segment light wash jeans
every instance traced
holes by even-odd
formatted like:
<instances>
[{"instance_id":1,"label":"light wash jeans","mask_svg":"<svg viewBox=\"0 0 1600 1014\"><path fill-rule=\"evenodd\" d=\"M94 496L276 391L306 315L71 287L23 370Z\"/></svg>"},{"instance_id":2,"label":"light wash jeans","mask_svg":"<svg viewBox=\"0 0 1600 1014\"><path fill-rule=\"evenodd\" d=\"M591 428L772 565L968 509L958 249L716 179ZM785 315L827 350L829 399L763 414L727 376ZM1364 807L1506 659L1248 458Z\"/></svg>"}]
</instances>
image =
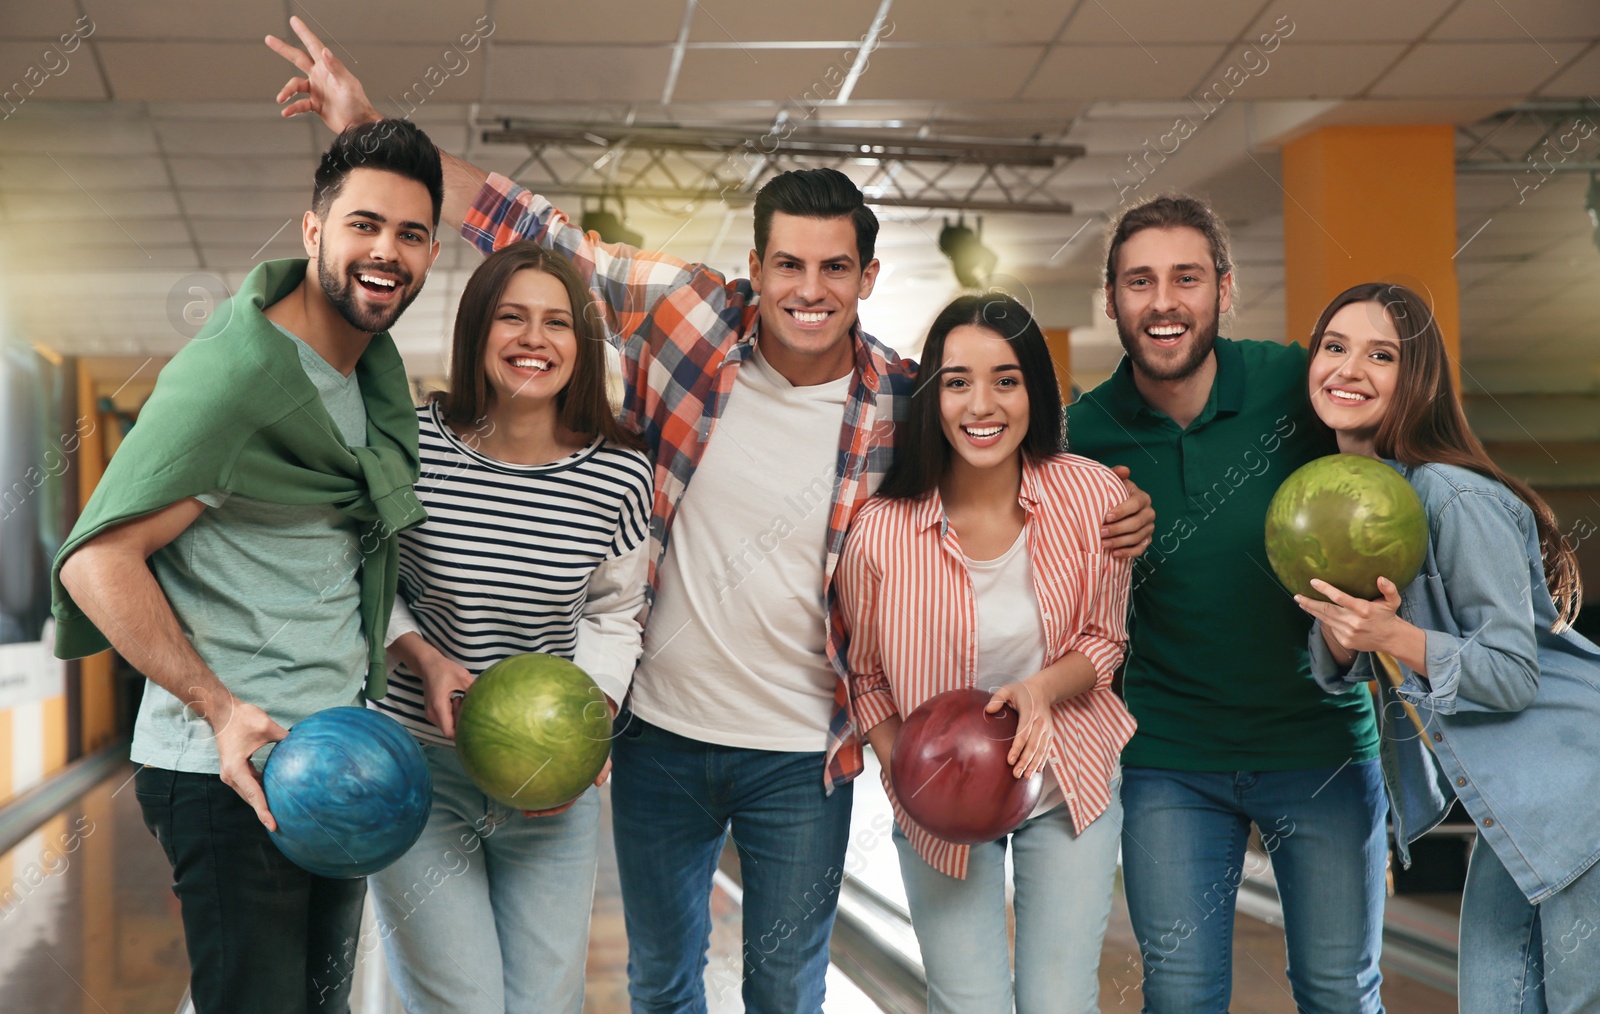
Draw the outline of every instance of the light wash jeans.
<instances>
[{"instance_id":1,"label":"light wash jeans","mask_svg":"<svg viewBox=\"0 0 1600 1014\"><path fill-rule=\"evenodd\" d=\"M1016 933L1015 988L1007 939L1005 864L1007 839L971 846L966 880L953 878L928 866L896 825L894 835L914 928L928 980L928 1014L1011 1014L1014 1001L1017 1014L1094 1014L1100 1010L1098 968L1111 905L1123 814L1115 780L1110 806L1078 836L1074 833L1069 809L1063 804L1027 821L1009 836L1013 865Z\"/></svg>"},{"instance_id":2,"label":"light wash jeans","mask_svg":"<svg viewBox=\"0 0 1600 1014\"><path fill-rule=\"evenodd\" d=\"M1473 851L1462 902L1458 980L1461 1014L1570 1014L1600 1011L1600 867L1592 866L1563 889L1536 906L1529 902L1481 834ZM1574 807L1594 805L1592 800L1573 800Z\"/></svg>"},{"instance_id":3,"label":"light wash jeans","mask_svg":"<svg viewBox=\"0 0 1600 1014\"><path fill-rule=\"evenodd\" d=\"M423 750L434 779L433 811L420 839L403 858L369 879L392 979L409 1014L527 1011L577 1014L582 1009L586 958L595 879L600 803L597 790L590 788L571 809L557 816L528 818L489 799L468 780L454 748L425 745Z\"/></svg>"},{"instance_id":4,"label":"light wash jeans","mask_svg":"<svg viewBox=\"0 0 1600 1014\"><path fill-rule=\"evenodd\" d=\"M1234 903L1243 877L1249 824L1259 827L1283 905L1289 979L1297 1009L1305 1014L1382 1014L1380 952L1387 852L1386 801L1377 759L1334 767L1283 771L1196 772L1128 766L1124 768L1123 873L1130 918L1143 958L1146 1014L1225 1014L1230 1009Z\"/></svg>"}]
</instances>

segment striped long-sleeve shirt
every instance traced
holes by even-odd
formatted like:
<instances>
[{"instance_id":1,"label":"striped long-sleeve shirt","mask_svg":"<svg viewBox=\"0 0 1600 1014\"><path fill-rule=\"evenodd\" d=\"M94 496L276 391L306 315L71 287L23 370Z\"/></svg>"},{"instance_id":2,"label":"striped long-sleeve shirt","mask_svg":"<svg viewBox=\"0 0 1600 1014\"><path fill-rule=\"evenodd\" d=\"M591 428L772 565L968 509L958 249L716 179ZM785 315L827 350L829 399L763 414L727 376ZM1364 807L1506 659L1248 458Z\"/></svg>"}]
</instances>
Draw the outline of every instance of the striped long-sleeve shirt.
<instances>
[{"instance_id":1,"label":"striped long-sleeve shirt","mask_svg":"<svg viewBox=\"0 0 1600 1014\"><path fill-rule=\"evenodd\" d=\"M1026 513L1027 547L1044 630L1046 667L1075 650L1090 659L1097 677L1094 688L1054 706L1049 764L1060 784L1076 830L1081 833L1110 803L1109 786L1122 748L1136 724L1110 685L1127 639L1125 622L1132 564L1103 552L1099 530L1103 517L1126 496L1122 482L1106 468L1073 454L1024 463L1018 501ZM848 663L856 713L864 731L895 715L906 715L936 693L976 686L978 674L978 610L962 551L936 490L923 501L875 499L859 512L845 547L838 580L839 597L849 634ZM885 778L898 823L922 858L941 873L965 879L969 848L938 839L909 819Z\"/></svg>"},{"instance_id":2,"label":"striped long-sleeve shirt","mask_svg":"<svg viewBox=\"0 0 1600 1014\"><path fill-rule=\"evenodd\" d=\"M650 575L653 589L678 506L732 393L736 370L750 358L759 337L758 298L748 279L728 279L703 264L689 264L664 254L600 242L597 234L585 234L547 200L498 174L490 175L463 220L462 235L485 253L527 238L568 258L587 282L603 313L609 337L621 354L625 395L622 419L644 436L653 456L655 489L650 529ZM855 327L850 332L856 359L839 437L837 476L830 501L826 544L816 550L824 554L826 651L837 677L834 706L826 737L824 778L828 790L859 775L863 765L860 740L851 716L842 641L834 614L832 582L851 518L877 488L892 461L895 423L905 415L916 367Z\"/></svg>"},{"instance_id":3,"label":"striped long-sleeve shirt","mask_svg":"<svg viewBox=\"0 0 1600 1014\"><path fill-rule=\"evenodd\" d=\"M645 454L596 441L580 452L544 465L511 465L483 455L444 424L436 403L419 408L421 475L414 489L429 519L401 535L399 589L386 641L412 630L475 676L496 661L514 654L539 651L573 660L617 703L625 696L642 643L638 615L644 600L652 472ZM449 743L426 717L422 681L402 663L391 673L388 696L369 703L396 718L422 740L438 744Z\"/></svg>"}]
</instances>

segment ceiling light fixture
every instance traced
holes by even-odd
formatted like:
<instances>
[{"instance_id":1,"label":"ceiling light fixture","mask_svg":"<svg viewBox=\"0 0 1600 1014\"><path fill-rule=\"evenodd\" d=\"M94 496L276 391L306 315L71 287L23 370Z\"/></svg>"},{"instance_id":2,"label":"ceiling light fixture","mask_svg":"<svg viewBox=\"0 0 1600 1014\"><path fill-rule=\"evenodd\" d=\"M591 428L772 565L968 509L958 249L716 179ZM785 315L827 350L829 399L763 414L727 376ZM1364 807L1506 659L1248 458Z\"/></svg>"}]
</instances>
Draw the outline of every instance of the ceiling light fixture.
<instances>
[{"instance_id":1,"label":"ceiling light fixture","mask_svg":"<svg viewBox=\"0 0 1600 1014\"><path fill-rule=\"evenodd\" d=\"M946 219L938 241L939 248L950 261L957 279L964 288L982 288L993 273L998 261L997 255L981 243L982 217L977 219L977 232L966 226L963 214L954 225Z\"/></svg>"}]
</instances>

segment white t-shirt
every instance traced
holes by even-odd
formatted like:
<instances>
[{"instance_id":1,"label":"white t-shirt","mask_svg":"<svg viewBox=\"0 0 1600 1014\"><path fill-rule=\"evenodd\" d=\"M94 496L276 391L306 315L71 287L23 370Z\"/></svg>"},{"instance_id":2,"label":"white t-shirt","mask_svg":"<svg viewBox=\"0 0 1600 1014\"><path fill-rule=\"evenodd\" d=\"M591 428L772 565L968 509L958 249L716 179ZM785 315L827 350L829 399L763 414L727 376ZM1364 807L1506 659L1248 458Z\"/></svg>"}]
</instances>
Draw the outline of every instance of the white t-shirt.
<instances>
[{"instance_id":1,"label":"white t-shirt","mask_svg":"<svg viewBox=\"0 0 1600 1014\"><path fill-rule=\"evenodd\" d=\"M1026 524L1011 547L998 558L984 562L965 558L977 604L977 671L979 688L991 690L1034 674L1044 666L1045 641L1039 601L1033 585L1031 561L1026 548ZM1064 796L1058 779L1048 765L1044 768L1044 784L1041 797L1030 817L1037 816L1062 803Z\"/></svg>"},{"instance_id":2,"label":"white t-shirt","mask_svg":"<svg viewBox=\"0 0 1600 1014\"><path fill-rule=\"evenodd\" d=\"M735 747L798 752L825 750L837 676L827 659L823 592L827 528L850 376L815 386L794 387L765 361L758 348L737 370L729 400L680 503L659 573L659 583L630 700L630 710L646 721L692 739Z\"/></svg>"}]
</instances>

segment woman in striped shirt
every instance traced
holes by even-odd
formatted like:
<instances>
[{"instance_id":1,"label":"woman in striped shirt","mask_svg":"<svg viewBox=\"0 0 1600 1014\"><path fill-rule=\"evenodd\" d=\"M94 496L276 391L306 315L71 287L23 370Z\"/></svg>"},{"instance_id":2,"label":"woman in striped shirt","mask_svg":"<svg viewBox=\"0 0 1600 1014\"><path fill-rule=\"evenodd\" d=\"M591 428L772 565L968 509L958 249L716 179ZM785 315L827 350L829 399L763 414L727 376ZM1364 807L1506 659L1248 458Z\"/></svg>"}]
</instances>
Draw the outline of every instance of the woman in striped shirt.
<instances>
[{"instance_id":1,"label":"woman in striped shirt","mask_svg":"<svg viewBox=\"0 0 1600 1014\"><path fill-rule=\"evenodd\" d=\"M450 390L419 408L422 474L415 487L429 520L401 535L399 594L389 630L392 670L388 696L371 704L403 722L422 743L436 788L429 824L407 856L370 879L392 976L409 1011L580 1011L598 842L599 799L593 790L559 810L522 815L487 798L465 776L451 739L460 696L483 669L510 654L543 652L571 659L596 680L613 712L627 691L642 639L636 616L644 602L653 472L638 437L619 426L606 397L606 344L585 286L569 262L526 241L487 257L465 286L455 324Z\"/></svg>"},{"instance_id":2,"label":"woman in striped shirt","mask_svg":"<svg viewBox=\"0 0 1600 1014\"><path fill-rule=\"evenodd\" d=\"M1044 338L1028 312L1011 297L991 293L959 298L943 310L931 327L895 466L851 527L839 573L839 598L851 636L847 654L857 726L866 730L895 808L901 869L928 982L930 1012L1057 1012L1098 1010L1098 962L1109 911L1121 826L1119 753L1136 725L1109 684L1123 652L1131 563L1101 551L1100 520L1125 496L1121 480L1099 464L1057 451L1062 445L1061 398ZM988 710L1011 706L1019 712L1019 730L1009 758L1019 779L1045 769L1045 791L1034 813L1010 835L1015 881L1015 987L1007 944L1005 862L1007 839L971 846L943 842L909 819L890 787L890 756L903 716L937 693L975 686L995 691Z\"/></svg>"}]
</instances>

